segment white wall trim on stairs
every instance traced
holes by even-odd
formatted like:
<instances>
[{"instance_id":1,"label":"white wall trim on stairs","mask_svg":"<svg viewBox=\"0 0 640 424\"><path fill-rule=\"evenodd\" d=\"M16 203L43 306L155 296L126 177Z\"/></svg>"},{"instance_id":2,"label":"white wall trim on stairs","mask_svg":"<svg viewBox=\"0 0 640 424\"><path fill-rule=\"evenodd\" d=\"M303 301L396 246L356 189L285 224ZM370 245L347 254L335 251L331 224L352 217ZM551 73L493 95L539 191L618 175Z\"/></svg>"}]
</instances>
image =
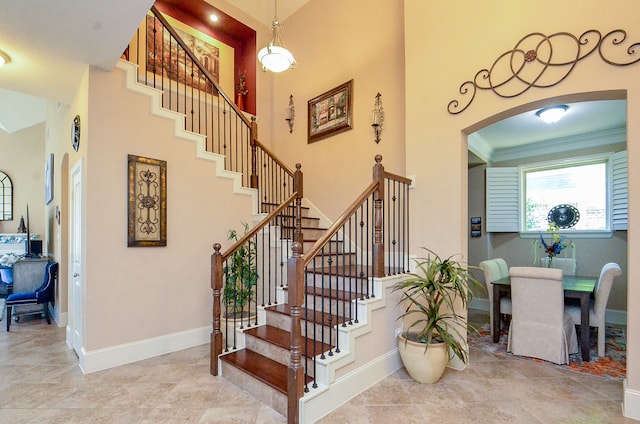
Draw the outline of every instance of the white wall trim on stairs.
<instances>
[{"instance_id":1,"label":"white wall trim on stairs","mask_svg":"<svg viewBox=\"0 0 640 424\"><path fill-rule=\"evenodd\" d=\"M395 282L401 280L405 275L397 275L383 278L372 278L372 284L377 297L369 299L356 301L353 306L358 309L359 323L345 327L338 327L341 352L325 359L317 359L316 381L319 387L311 390L300 401L300 422L312 423L330 412L400 368L402 364L397 347L380 355L373 360L343 375L336 377L337 370L357 360L356 355L358 349L363 350L367 346L356 346L356 339L360 336L371 332L372 315L374 311L387 306L387 291Z\"/></svg>"},{"instance_id":2,"label":"white wall trim on stairs","mask_svg":"<svg viewBox=\"0 0 640 424\"><path fill-rule=\"evenodd\" d=\"M148 86L137 81L138 65L121 59L116 63L116 68L124 72L125 76L125 88L147 96L151 98L151 114L175 121L174 130L175 136L195 143L196 153L196 157L215 162L216 177L221 177L233 180L233 187L234 193L248 195L253 197L252 206L252 213L255 215L259 213L258 204L258 195L257 190L242 186L242 174L237 172L229 171L225 169L224 161L225 157L222 155L206 151L206 137L202 135L186 130L184 119L185 115L162 107L162 91L158 89Z\"/></svg>"},{"instance_id":3,"label":"white wall trim on stairs","mask_svg":"<svg viewBox=\"0 0 640 424\"><path fill-rule=\"evenodd\" d=\"M379 357L365 365L339 378L331 384L331 390L324 388L313 389L313 395L308 397L306 396L300 400L300 423L312 423L316 421L342 405L402 367L402 364L398 350L396 349L383 356Z\"/></svg>"}]
</instances>

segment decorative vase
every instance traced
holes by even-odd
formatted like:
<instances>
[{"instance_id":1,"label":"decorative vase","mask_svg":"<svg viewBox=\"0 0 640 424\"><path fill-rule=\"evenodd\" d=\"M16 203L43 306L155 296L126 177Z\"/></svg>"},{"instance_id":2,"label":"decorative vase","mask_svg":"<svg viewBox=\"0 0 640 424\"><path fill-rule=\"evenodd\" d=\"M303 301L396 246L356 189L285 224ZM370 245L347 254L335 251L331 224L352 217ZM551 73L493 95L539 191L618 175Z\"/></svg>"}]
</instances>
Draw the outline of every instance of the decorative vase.
<instances>
[{"instance_id":1,"label":"decorative vase","mask_svg":"<svg viewBox=\"0 0 640 424\"><path fill-rule=\"evenodd\" d=\"M243 98L244 96L242 94L238 93L236 103L239 109L243 111L244 111L244 102Z\"/></svg>"},{"instance_id":2,"label":"decorative vase","mask_svg":"<svg viewBox=\"0 0 640 424\"><path fill-rule=\"evenodd\" d=\"M413 379L421 383L432 384L437 382L441 377L449 360L447 351L444 343L431 344L425 351L425 344L415 342L408 340L401 334L398 338L398 345L401 358L406 370Z\"/></svg>"},{"instance_id":3,"label":"decorative vase","mask_svg":"<svg viewBox=\"0 0 640 424\"><path fill-rule=\"evenodd\" d=\"M245 348L245 337L242 330L254 327L256 322L256 314L254 313L245 312L241 314L230 313L229 316L221 316L221 328L223 343L223 349L234 349L234 344L237 349Z\"/></svg>"}]
</instances>

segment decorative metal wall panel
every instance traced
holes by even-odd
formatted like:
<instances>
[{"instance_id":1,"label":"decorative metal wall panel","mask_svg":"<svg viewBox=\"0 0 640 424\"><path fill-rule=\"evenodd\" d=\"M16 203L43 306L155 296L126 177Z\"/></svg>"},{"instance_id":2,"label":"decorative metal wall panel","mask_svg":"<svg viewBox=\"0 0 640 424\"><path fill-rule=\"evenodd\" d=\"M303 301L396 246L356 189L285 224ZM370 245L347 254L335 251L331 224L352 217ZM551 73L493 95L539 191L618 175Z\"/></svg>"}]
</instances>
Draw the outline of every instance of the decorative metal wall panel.
<instances>
[{"instance_id":1,"label":"decorative metal wall panel","mask_svg":"<svg viewBox=\"0 0 640 424\"><path fill-rule=\"evenodd\" d=\"M146 158L128 154L128 247L143 246L166 246L166 169L167 165L166 161Z\"/></svg>"},{"instance_id":2,"label":"decorative metal wall panel","mask_svg":"<svg viewBox=\"0 0 640 424\"><path fill-rule=\"evenodd\" d=\"M640 42L628 43L626 30L617 29L603 35L597 30L588 30L578 37L566 32L560 32L548 35L537 32L526 35L512 49L501 54L488 69L483 69L477 72L473 79L462 83L459 89L462 98L451 100L447 108L450 114L459 114L468 108L475 98L478 90L490 90L499 96L505 98L516 97L532 88L548 88L559 84L571 73L578 63L596 51L602 60L608 64L616 66L627 66L640 61L639 48Z\"/></svg>"}]
</instances>

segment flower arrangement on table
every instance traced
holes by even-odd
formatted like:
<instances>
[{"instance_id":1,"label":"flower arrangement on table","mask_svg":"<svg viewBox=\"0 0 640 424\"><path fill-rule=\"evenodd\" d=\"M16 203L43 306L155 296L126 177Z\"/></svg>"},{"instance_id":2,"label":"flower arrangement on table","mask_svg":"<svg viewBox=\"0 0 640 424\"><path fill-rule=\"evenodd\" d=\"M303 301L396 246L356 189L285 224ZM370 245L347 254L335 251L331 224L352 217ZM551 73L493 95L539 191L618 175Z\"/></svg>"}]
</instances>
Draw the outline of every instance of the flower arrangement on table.
<instances>
[{"instance_id":1,"label":"flower arrangement on table","mask_svg":"<svg viewBox=\"0 0 640 424\"><path fill-rule=\"evenodd\" d=\"M551 264L554 257L560 254L563 250L569 246L576 247L572 241L565 242L565 237L559 234L559 229L558 225L554 222L550 222L547 231L552 234L552 239L550 243L546 242L540 233L540 240L543 249L548 259L547 263L547 267L551 267Z\"/></svg>"}]
</instances>

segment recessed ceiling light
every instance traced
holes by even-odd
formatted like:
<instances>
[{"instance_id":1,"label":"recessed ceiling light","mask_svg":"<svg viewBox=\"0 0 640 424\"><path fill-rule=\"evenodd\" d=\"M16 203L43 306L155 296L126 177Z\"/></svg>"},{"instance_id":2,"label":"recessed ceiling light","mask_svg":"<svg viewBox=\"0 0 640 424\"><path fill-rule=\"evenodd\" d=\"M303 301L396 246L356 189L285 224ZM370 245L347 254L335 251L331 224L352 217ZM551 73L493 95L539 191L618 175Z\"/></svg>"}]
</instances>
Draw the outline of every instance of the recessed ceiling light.
<instances>
[{"instance_id":1,"label":"recessed ceiling light","mask_svg":"<svg viewBox=\"0 0 640 424\"><path fill-rule=\"evenodd\" d=\"M541 109L536 112L536 115L546 123L554 123L561 119L564 115L568 109L568 105L557 105Z\"/></svg>"},{"instance_id":2,"label":"recessed ceiling light","mask_svg":"<svg viewBox=\"0 0 640 424\"><path fill-rule=\"evenodd\" d=\"M213 22L217 22L219 19L217 15L213 14L210 15L210 20Z\"/></svg>"},{"instance_id":3,"label":"recessed ceiling light","mask_svg":"<svg viewBox=\"0 0 640 424\"><path fill-rule=\"evenodd\" d=\"M10 57L4 52L0 50L0 66L2 66L5 64L10 62Z\"/></svg>"}]
</instances>

